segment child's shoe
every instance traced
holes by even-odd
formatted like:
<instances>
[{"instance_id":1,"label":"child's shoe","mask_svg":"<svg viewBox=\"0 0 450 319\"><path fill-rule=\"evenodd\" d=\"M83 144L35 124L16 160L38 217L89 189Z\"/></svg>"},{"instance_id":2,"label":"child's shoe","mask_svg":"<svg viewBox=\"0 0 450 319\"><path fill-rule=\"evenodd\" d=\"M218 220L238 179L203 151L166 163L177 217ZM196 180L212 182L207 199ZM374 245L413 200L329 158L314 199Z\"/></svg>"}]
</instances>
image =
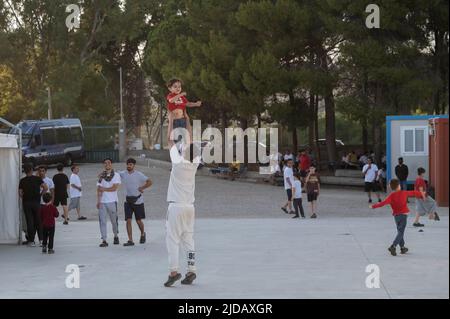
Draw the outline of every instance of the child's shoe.
<instances>
[{"instance_id":1,"label":"child's shoe","mask_svg":"<svg viewBox=\"0 0 450 319\"><path fill-rule=\"evenodd\" d=\"M409 250L409 249L405 247L401 247L400 250L401 250L401 254L406 254Z\"/></svg>"},{"instance_id":2,"label":"child's shoe","mask_svg":"<svg viewBox=\"0 0 450 319\"><path fill-rule=\"evenodd\" d=\"M49 249L48 252L48 254L53 254L56 252L52 249Z\"/></svg>"},{"instance_id":3,"label":"child's shoe","mask_svg":"<svg viewBox=\"0 0 450 319\"><path fill-rule=\"evenodd\" d=\"M392 256L397 256L396 249L396 247L392 246L391 245L388 249Z\"/></svg>"}]
</instances>

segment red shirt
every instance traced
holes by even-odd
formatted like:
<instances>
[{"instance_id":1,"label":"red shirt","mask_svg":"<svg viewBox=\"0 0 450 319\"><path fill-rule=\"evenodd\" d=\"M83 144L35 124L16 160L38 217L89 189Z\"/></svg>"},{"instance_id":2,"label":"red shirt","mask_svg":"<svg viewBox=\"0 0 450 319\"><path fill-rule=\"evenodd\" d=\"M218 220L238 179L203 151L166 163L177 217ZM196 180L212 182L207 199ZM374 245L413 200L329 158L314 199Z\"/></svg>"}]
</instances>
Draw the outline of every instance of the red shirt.
<instances>
[{"instance_id":1,"label":"red shirt","mask_svg":"<svg viewBox=\"0 0 450 319\"><path fill-rule=\"evenodd\" d=\"M41 205L40 213L41 217L41 220L44 227L54 227L55 225L55 220L59 215L59 213L55 206L51 204L47 205Z\"/></svg>"},{"instance_id":2,"label":"red shirt","mask_svg":"<svg viewBox=\"0 0 450 319\"><path fill-rule=\"evenodd\" d=\"M305 171L307 171L310 167L311 166L311 162L310 157L306 154L300 156L300 170Z\"/></svg>"},{"instance_id":3,"label":"red shirt","mask_svg":"<svg viewBox=\"0 0 450 319\"><path fill-rule=\"evenodd\" d=\"M421 190L420 189L421 186L426 194L427 190L427 185L426 181L422 178L421 177L417 177L415 182L414 189L417 191Z\"/></svg>"},{"instance_id":4,"label":"red shirt","mask_svg":"<svg viewBox=\"0 0 450 319\"><path fill-rule=\"evenodd\" d=\"M180 109L184 111L186 109L186 105L188 102L187 98L185 96L181 96L181 97L179 100L179 104L175 103L171 103L168 101L177 95L178 94L172 93L170 93L166 98L168 104L167 105L168 110L171 112L177 109Z\"/></svg>"},{"instance_id":5,"label":"red shirt","mask_svg":"<svg viewBox=\"0 0 450 319\"><path fill-rule=\"evenodd\" d=\"M390 205L392 209L394 216L404 214L409 214L409 209L407 205L407 198L410 197L422 198L422 193L415 191L395 191L390 194L384 201L376 204L371 207L376 208L382 207L386 205Z\"/></svg>"}]
</instances>

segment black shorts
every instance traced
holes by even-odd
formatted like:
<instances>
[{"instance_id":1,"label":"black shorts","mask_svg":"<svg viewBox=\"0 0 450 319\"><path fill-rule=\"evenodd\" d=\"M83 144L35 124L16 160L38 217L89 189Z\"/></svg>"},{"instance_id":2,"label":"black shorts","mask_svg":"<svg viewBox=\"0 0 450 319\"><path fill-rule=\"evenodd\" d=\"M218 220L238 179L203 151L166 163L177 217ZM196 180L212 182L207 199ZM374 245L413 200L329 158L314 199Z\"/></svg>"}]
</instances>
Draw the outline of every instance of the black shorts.
<instances>
[{"instance_id":1,"label":"black shorts","mask_svg":"<svg viewBox=\"0 0 450 319\"><path fill-rule=\"evenodd\" d=\"M145 212L144 203L138 205L130 204L127 202L125 202L124 205L125 217L125 221L132 218L133 212L135 215L135 219L138 220L145 219Z\"/></svg>"},{"instance_id":2,"label":"black shorts","mask_svg":"<svg viewBox=\"0 0 450 319\"><path fill-rule=\"evenodd\" d=\"M307 201L310 202L317 201L318 195L318 193L317 192L313 192L311 193L307 193Z\"/></svg>"},{"instance_id":3,"label":"black shorts","mask_svg":"<svg viewBox=\"0 0 450 319\"><path fill-rule=\"evenodd\" d=\"M55 196L54 201L54 203L53 203L55 207L57 207L61 205L63 206L67 206L67 197L61 197Z\"/></svg>"},{"instance_id":4,"label":"black shorts","mask_svg":"<svg viewBox=\"0 0 450 319\"><path fill-rule=\"evenodd\" d=\"M286 190L288 201L292 201L292 189L288 189Z\"/></svg>"},{"instance_id":5,"label":"black shorts","mask_svg":"<svg viewBox=\"0 0 450 319\"><path fill-rule=\"evenodd\" d=\"M365 192L375 192L379 191L378 183L376 182L365 182Z\"/></svg>"}]
</instances>

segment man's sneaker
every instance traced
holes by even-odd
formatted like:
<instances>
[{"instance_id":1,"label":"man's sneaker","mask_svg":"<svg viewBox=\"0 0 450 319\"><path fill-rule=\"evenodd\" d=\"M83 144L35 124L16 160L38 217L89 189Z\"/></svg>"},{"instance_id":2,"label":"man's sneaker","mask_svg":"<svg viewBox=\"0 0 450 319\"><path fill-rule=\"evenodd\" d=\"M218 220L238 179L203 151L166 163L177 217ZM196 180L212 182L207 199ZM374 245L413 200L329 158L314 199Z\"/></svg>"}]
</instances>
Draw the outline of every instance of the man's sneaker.
<instances>
[{"instance_id":1,"label":"man's sneaker","mask_svg":"<svg viewBox=\"0 0 450 319\"><path fill-rule=\"evenodd\" d=\"M315 214L311 215L311 219L316 219L317 217L318 216L314 213Z\"/></svg>"},{"instance_id":2,"label":"man's sneaker","mask_svg":"<svg viewBox=\"0 0 450 319\"><path fill-rule=\"evenodd\" d=\"M180 275L182 274L178 273L174 276L169 276L167 281L164 284L165 287L171 287L176 281L180 280L182 276Z\"/></svg>"},{"instance_id":3,"label":"man's sneaker","mask_svg":"<svg viewBox=\"0 0 450 319\"><path fill-rule=\"evenodd\" d=\"M68 225L69 224L67 220L66 219L63 223L63 225Z\"/></svg>"},{"instance_id":4,"label":"man's sneaker","mask_svg":"<svg viewBox=\"0 0 450 319\"><path fill-rule=\"evenodd\" d=\"M286 208L282 207L281 210L285 212L287 215L289 213Z\"/></svg>"},{"instance_id":5,"label":"man's sneaker","mask_svg":"<svg viewBox=\"0 0 450 319\"><path fill-rule=\"evenodd\" d=\"M396 249L394 246L390 246L388 249L392 256L397 256Z\"/></svg>"},{"instance_id":6,"label":"man's sneaker","mask_svg":"<svg viewBox=\"0 0 450 319\"><path fill-rule=\"evenodd\" d=\"M136 245L133 243L135 242L129 241L127 241L123 246L127 247L132 246Z\"/></svg>"},{"instance_id":7,"label":"man's sneaker","mask_svg":"<svg viewBox=\"0 0 450 319\"><path fill-rule=\"evenodd\" d=\"M119 238L118 237L114 237L114 240L113 244L115 245L119 245Z\"/></svg>"},{"instance_id":8,"label":"man's sneaker","mask_svg":"<svg viewBox=\"0 0 450 319\"><path fill-rule=\"evenodd\" d=\"M299 218L299 215L294 215L296 216L292 217L294 219Z\"/></svg>"},{"instance_id":9,"label":"man's sneaker","mask_svg":"<svg viewBox=\"0 0 450 319\"><path fill-rule=\"evenodd\" d=\"M409 249L405 247L401 247L400 250L401 254L406 254L409 250Z\"/></svg>"},{"instance_id":10,"label":"man's sneaker","mask_svg":"<svg viewBox=\"0 0 450 319\"><path fill-rule=\"evenodd\" d=\"M192 282L196 279L196 274L192 272L190 272L186 274L184 279L181 282L181 284L185 285L189 285L193 283Z\"/></svg>"},{"instance_id":11,"label":"man's sneaker","mask_svg":"<svg viewBox=\"0 0 450 319\"><path fill-rule=\"evenodd\" d=\"M27 245L29 247L36 247L36 244L33 242L28 242Z\"/></svg>"},{"instance_id":12,"label":"man's sneaker","mask_svg":"<svg viewBox=\"0 0 450 319\"><path fill-rule=\"evenodd\" d=\"M419 223L414 223L413 226L416 227L423 227L426 225Z\"/></svg>"},{"instance_id":13,"label":"man's sneaker","mask_svg":"<svg viewBox=\"0 0 450 319\"><path fill-rule=\"evenodd\" d=\"M82 220L86 220L87 218L83 216L82 216L77 219L81 221Z\"/></svg>"},{"instance_id":14,"label":"man's sneaker","mask_svg":"<svg viewBox=\"0 0 450 319\"><path fill-rule=\"evenodd\" d=\"M145 232L142 236L141 234L140 240L140 244L144 244L146 241L146 234Z\"/></svg>"},{"instance_id":15,"label":"man's sneaker","mask_svg":"<svg viewBox=\"0 0 450 319\"><path fill-rule=\"evenodd\" d=\"M104 241L98 246L103 248L104 247L108 247L108 243L105 241Z\"/></svg>"},{"instance_id":16,"label":"man's sneaker","mask_svg":"<svg viewBox=\"0 0 450 319\"><path fill-rule=\"evenodd\" d=\"M49 249L48 252L48 254L53 254L56 252L52 249Z\"/></svg>"},{"instance_id":17,"label":"man's sneaker","mask_svg":"<svg viewBox=\"0 0 450 319\"><path fill-rule=\"evenodd\" d=\"M435 212L434 217L435 222L436 221L440 221L440 218L437 212Z\"/></svg>"},{"instance_id":18,"label":"man's sneaker","mask_svg":"<svg viewBox=\"0 0 450 319\"><path fill-rule=\"evenodd\" d=\"M47 249L44 245L43 247L42 249L42 253L45 253L43 254L47 253Z\"/></svg>"}]
</instances>

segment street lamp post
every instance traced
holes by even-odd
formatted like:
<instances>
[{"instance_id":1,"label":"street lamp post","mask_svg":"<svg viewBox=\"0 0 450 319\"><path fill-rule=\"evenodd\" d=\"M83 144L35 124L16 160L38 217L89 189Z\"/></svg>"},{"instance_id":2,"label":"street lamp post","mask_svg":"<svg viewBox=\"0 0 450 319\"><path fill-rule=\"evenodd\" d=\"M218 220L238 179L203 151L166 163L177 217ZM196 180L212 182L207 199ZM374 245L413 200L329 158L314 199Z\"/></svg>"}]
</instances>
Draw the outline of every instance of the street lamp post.
<instances>
[{"instance_id":1,"label":"street lamp post","mask_svg":"<svg viewBox=\"0 0 450 319\"><path fill-rule=\"evenodd\" d=\"M123 111L123 96L122 75L122 68L121 66L119 70L120 76L120 110L119 131L119 161L123 162L125 160L126 154L126 128Z\"/></svg>"}]
</instances>

